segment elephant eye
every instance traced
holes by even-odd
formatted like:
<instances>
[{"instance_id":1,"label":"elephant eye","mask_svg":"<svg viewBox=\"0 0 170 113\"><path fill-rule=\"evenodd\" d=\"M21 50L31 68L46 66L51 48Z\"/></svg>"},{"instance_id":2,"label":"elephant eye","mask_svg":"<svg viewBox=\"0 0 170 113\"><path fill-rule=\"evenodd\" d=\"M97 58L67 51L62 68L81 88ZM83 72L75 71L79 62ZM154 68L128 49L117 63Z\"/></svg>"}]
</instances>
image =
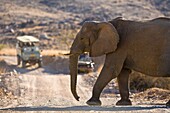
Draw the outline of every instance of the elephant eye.
<instances>
[{"instance_id":1,"label":"elephant eye","mask_svg":"<svg viewBox=\"0 0 170 113\"><path fill-rule=\"evenodd\" d=\"M81 37L80 40L83 40L85 38Z\"/></svg>"}]
</instances>

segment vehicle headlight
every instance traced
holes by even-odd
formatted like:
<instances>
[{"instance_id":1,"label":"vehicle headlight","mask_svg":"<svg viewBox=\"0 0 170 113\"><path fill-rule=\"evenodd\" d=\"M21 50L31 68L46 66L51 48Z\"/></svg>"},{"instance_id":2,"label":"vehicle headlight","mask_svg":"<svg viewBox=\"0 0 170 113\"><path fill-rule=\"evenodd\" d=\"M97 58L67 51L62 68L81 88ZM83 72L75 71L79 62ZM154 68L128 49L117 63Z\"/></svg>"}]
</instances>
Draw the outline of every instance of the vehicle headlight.
<instances>
[{"instance_id":1,"label":"vehicle headlight","mask_svg":"<svg viewBox=\"0 0 170 113\"><path fill-rule=\"evenodd\" d=\"M29 50L27 48L23 48L24 52L25 51Z\"/></svg>"},{"instance_id":2,"label":"vehicle headlight","mask_svg":"<svg viewBox=\"0 0 170 113\"><path fill-rule=\"evenodd\" d=\"M92 69L94 66L94 64L92 62L91 65Z\"/></svg>"},{"instance_id":3,"label":"vehicle headlight","mask_svg":"<svg viewBox=\"0 0 170 113\"><path fill-rule=\"evenodd\" d=\"M37 47L36 46L35 51L39 51L39 48Z\"/></svg>"},{"instance_id":4,"label":"vehicle headlight","mask_svg":"<svg viewBox=\"0 0 170 113\"><path fill-rule=\"evenodd\" d=\"M31 50L31 48L23 48L23 51L28 52L32 51Z\"/></svg>"}]
</instances>

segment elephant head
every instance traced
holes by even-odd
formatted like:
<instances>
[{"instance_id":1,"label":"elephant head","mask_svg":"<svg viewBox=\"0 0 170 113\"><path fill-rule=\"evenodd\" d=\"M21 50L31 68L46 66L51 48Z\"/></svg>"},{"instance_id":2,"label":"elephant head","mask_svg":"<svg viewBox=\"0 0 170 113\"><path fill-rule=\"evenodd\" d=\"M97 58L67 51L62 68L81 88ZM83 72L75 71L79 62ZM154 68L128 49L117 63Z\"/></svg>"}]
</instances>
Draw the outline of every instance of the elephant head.
<instances>
[{"instance_id":1,"label":"elephant head","mask_svg":"<svg viewBox=\"0 0 170 113\"><path fill-rule=\"evenodd\" d=\"M77 66L79 55L85 52L89 52L91 57L101 56L102 55L113 52L116 50L119 40L119 36L116 29L115 28L111 23L105 22L85 22L80 30L77 34L75 39L71 47L70 52L70 64L69 64L71 79L71 89L72 93L76 100L79 100L79 96L78 96L76 91L77 75Z\"/></svg>"}]
</instances>

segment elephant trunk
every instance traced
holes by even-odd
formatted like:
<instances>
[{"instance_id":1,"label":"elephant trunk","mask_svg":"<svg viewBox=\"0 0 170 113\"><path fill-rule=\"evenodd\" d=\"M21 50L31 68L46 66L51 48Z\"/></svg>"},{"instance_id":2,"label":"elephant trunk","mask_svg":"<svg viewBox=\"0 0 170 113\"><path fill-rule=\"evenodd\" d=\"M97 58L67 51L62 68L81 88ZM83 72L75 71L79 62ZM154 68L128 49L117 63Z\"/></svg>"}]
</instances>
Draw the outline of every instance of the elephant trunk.
<instances>
[{"instance_id":1,"label":"elephant trunk","mask_svg":"<svg viewBox=\"0 0 170 113\"><path fill-rule=\"evenodd\" d=\"M69 65L71 78L71 91L74 97L78 102L79 100L80 97L77 95L76 87L77 81L77 69L78 59L79 55L77 54L72 54L74 55L70 55Z\"/></svg>"}]
</instances>

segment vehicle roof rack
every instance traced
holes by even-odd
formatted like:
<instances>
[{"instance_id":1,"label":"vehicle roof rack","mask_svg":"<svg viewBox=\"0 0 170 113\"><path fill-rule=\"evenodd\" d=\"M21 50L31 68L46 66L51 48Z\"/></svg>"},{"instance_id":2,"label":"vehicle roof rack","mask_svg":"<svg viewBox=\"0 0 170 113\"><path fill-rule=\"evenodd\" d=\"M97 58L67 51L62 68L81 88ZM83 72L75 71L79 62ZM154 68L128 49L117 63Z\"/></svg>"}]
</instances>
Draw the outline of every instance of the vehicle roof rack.
<instances>
[{"instance_id":1,"label":"vehicle roof rack","mask_svg":"<svg viewBox=\"0 0 170 113\"><path fill-rule=\"evenodd\" d=\"M33 36L30 36L27 35L23 36L18 36L17 39L18 40L22 42L39 42L39 39L38 39Z\"/></svg>"}]
</instances>

